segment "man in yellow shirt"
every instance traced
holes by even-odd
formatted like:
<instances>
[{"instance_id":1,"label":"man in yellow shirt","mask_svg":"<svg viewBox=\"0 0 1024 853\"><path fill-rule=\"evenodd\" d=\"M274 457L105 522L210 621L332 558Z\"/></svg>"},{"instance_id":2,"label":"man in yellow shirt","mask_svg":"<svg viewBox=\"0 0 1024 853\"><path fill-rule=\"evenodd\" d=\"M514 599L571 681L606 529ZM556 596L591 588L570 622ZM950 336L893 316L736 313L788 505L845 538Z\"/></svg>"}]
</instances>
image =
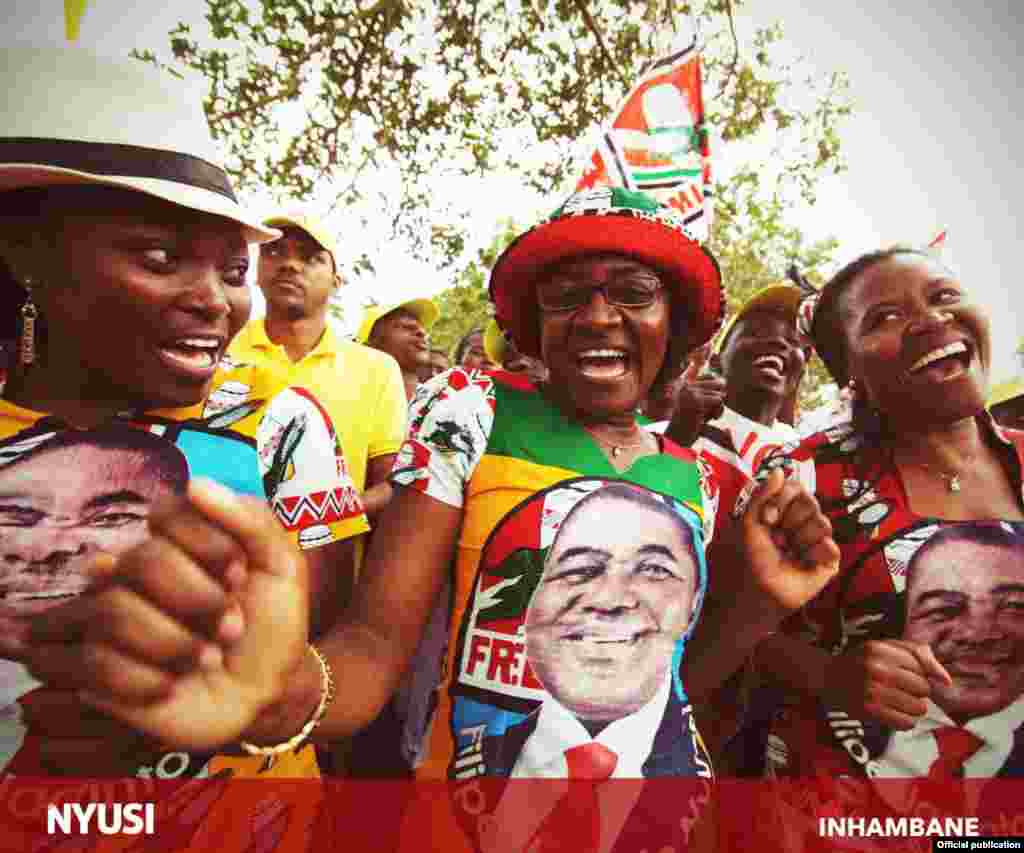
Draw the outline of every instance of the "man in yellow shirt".
<instances>
[{"instance_id":1,"label":"man in yellow shirt","mask_svg":"<svg viewBox=\"0 0 1024 853\"><path fill-rule=\"evenodd\" d=\"M337 269L335 240L324 224L310 214L297 213L269 218L285 236L261 248L257 282L268 303L266 317L251 320L233 341L229 353L235 362L254 362L277 372L292 385L308 387L323 404L344 446L352 480L361 497L371 522L390 498L391 489L387 481L395 455L405 436L406 402L400 368L391 356L359 344L338 339L326 321L329 298L344 284Z\"/></svg>"}]
</instances>

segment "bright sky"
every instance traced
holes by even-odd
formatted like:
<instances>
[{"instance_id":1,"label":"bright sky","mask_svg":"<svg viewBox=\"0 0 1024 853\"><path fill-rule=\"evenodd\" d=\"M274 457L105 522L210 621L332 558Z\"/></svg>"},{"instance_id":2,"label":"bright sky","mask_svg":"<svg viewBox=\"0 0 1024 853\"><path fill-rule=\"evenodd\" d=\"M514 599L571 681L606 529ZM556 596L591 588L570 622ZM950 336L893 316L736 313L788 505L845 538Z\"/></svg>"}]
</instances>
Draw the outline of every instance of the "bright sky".
<instances>
[{"instance_id":1,"label":"bright sky","mask_svg":"<svg viewBox=\"0 0 1024 853\"><path fill-rule=\"evenodd\" d=\"M1018 243L1015 202L1024 190L1024 115L1019 93L1024 90L1024 63L1017 54L1024 27L1016 12L1019 0L975 0L953 4L952 0L862 0L855 4L800 0L748 0L751 18L738 21L741 46L756 23L782 22L786 40L822 71L843 70L848 74L857 109L842 131L848 171L821 183L815 208L794 210L791 218L812 240L836 234L841 241L836 260L841 263L877 246L897 242L926 243L941 227L949 230L947 257L979 300L988 305L993 319L994 360L992 378L997 381L1019 371L1014 351L1024 335L1024 312L1013 266ZM181 20L200 21L205 4L198 0L181 0L176 4L129 4L119 0L91 0L81 23L80 44L102 53L125 55L132 47L163 47L167 33ZM351 286L344 302L351 327L357 323L355 306L370 291L381 302L438 292L450 283L446 278L391 251L381 258L376 279ZM499 218L510 216L526 225L554 204L525 192L508 177L473 184L480 201L481 242L487 242ZM44 0L38 3L21 2L9 18L0 42L63 43L63 2Z\"/></svg>"}]
</instances>

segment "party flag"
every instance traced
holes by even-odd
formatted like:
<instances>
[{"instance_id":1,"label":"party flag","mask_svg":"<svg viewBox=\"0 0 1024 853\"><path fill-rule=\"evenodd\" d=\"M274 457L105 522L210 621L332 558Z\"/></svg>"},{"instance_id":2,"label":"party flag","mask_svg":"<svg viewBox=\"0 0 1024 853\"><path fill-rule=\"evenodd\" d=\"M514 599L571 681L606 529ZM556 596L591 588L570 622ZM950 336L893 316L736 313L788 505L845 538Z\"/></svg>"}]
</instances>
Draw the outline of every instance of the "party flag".
<instances>
[{"instance_id":1,"label":"party flag","mask_svg":"<svg viewBox=\"0 0 1024 853\"><path fill-rule=\"evenodd\" d=\"M617 186L645 192L678 210L691 230L702 240L706 240L710 231L713 205L709 145L702 90L702 75L699 36L693 25L684 47L672 51L646 68L603 133L590 164L577 186L578 190L601 186Z\"/></svg>"},{"instance_id":2,"label":"party flag","mask_svg":"<svg viewBox=\"0 0 1024 853\"><path fill-rule=\"evenodd\" d=\"M64 4L66 37L68 41L76 41L79 35L80 29L80 22L89 0L65 0Z\"/></svg>"}]
</instances>

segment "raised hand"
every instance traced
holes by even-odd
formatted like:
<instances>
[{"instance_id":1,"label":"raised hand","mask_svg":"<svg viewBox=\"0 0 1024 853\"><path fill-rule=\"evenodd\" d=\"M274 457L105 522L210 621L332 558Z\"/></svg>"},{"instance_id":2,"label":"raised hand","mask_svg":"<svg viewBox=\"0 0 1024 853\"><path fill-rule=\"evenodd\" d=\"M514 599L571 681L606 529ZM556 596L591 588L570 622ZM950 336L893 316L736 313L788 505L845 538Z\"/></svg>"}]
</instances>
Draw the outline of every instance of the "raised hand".
<instances>
[{"instance_id":1,"label":"raised hand","mask_svg":"<svg viewBox=\"0 0 1024 853\"><path fill-rule=\"evenodd\" d=\"M741 666L751 651L774 634L784 619L816 595L838 571L840 552L831 535L831 523L821 512L816 500L797 480L786 481L781 470L774 471L755 489L741 516L714 541L709 552L710 581L708 598L697 629L688 646L684 667L688 695L695 701L703 701Z\"/></svg>"},{"instance_id":2,"label":"raised hand","mask_svg":"<svg viewBox=\"0 0 1024 853\"><path fill-rule=\"evenodd\" d=\"M281 694L291 674L303 663L308 623L305 561L263 502L236 495L212 482L193 482L187 497L162 505L150 517L151 539L118 557L97 587L73 602L42 614L32 623L24 659L35 676L50 686L76 689L87 702L169 746L185 749L211 749L233 741Z\"/></svg>"},{"instance_id":3,"label":"raised hand","mask_svg":"<svg viewBox=\"0 0 1024 853\"><path fill-rule=\"evenodd\" d=\"M707 360L707 354L702 352L690 360L685 372L673 383L676 398L673 418L666 430L666 435L678 444L688 446L695 441L701 429L707 421L720 417L723 413L726 390L726 380L714 373L701 373Z\"/></svg>"},{"instance_id":4,"label":"raised hand","mask_svg":"<svg viewBox=\"0 0 1024 853\"><path fill-rule=\"evenodd\" d=\"M869 718L896 729L911 729L926 710L932 682L952 685L952 677L936 658L928 645L897 640L865 642L833 658L826 671L823 701L859 719Z\"/></svg>"},{"instance_id":5,"label":"raised hand","mask_svg":"<svg viewBox=\"0 0 1024 853\"><path fill-rule=\"evenodd\" d=\"M831 523L821 511L817 501L797 479L785 479L783 471L776 469L756 489L740 521L740 536L743 556L750 582L766 599L765 604L775 610L777 616L782 617L798 609L815 596L839 570L840 550L832 538Z\"/></svg>"}]
</instances>

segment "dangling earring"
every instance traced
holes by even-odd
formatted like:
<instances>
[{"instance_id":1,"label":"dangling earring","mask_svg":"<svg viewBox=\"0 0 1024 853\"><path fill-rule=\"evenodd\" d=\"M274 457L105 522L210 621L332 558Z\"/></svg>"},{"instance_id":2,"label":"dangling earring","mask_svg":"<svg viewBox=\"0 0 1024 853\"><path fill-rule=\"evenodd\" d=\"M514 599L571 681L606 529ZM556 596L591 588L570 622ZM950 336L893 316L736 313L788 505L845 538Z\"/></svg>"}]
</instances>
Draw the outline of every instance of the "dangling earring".
<instances>
[{"instance_id":1,"label":"dangling earring","mask_svg":"<svg viewBox=\"0 0 1024 853\"><path fill-rule=\"evenodd\" d=\"M22 327L18 348L18 361L23 369L30 367L34 362L36 357L35 336L35 326L38 310L32 298L32 289L33 281L27 277L24 281L24 286L27 292L27 297L21 309Z\"/></svg>"}]
</instances>

